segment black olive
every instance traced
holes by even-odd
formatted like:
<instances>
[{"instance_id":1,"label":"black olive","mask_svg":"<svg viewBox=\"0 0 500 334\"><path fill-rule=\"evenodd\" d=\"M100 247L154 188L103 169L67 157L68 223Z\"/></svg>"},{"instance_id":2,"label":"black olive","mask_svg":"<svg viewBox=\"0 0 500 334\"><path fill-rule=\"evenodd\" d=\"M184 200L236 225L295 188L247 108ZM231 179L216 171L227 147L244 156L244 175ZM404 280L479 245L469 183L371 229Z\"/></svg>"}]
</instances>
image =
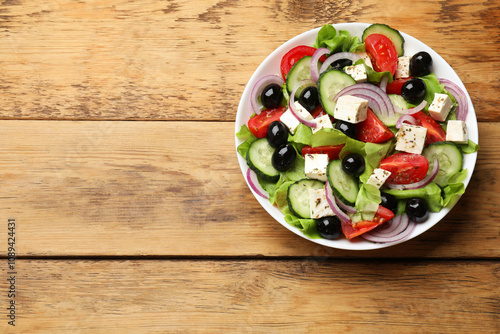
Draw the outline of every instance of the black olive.
<instances>
[{"instance_id":1,"label":"black olive","mask_svg":"<svg viewBox=\"0 0 500 334\"><path fill-rule=\"evenodd\" d=\"M268 142L271 147L276 148L282 145L287 143L288 139L288 136L289 132L287 127L280 121L273 121L269 126L267 132L267 138Z\"/></svg>"},{"instance_id":2,"label":"black olive","mask_svg":"<svg viewBox=\"0 0 500 334\"><path fill-rule=\"evenodd\" d=\"M275 150L272 156L272 164L275 169L279 171L285 171L289 169L293 164L295 160L297 155L296 151L292 145L287 143L287 144L282 145Z\"/></svg>"},{"instance_id":3,"label":"black olive","mask_svg":"<svg viewBox=\"0 0 500 334\"><path fill-rule=\"evenodd\" d=\"M344 172L350 175L357 176L358 176L364 172L365 168L365 161L363 157L358 153L348 153L350 154L346 155L342 161L342 168Z\"/></svg>"},{"instance_id":4,"label":"black olive","mask_svg":"<svg viewBox=\"0 0 500 334\"><path fill-rule=\"evenodd\" d=\"M341 235L341 223L340 219L336 216L329 216L327 217L323 217L316 220L316 225L318 232L320 236L326 239L333 240L339 238Z\"/></svg>"},{"instance_id":5,"label":"black olive","mask_svg":"<svg viewBox=\"0 0 500 334\"><path fill-rule=\"evenodd\" d=\"M408 201L406 205L406 214L408 215L409 219L415 222L419 223L424 221L428 219L429 214L429 210L427 202L424 199L420 198L413 198L409 200Z\"/></svg>"},{"instance_id":6,"label":"black olive","mask_svg":"<svg viewBox=\"0 0 500 334\"><path fill-rule=\"evenodd\" d=\"M426 86L425 82L421 79L417 78L414 78L407 81L403 84L401 94L405 100L411 103L416 105L423 101L426 95Z\"/></svg>"},{"instance_id":7,"label":"black olive","mask_svg":"<svg viewBox=\"0 0 500 334\"><path fill-rule=\"evenodd\" d=\"M335 124L335 129L337 129L339 130L348 136L354 139L356 139L356 127L354 124L339 120L337 120Z\"/></svg>"},{"instance_id":8,"label":"black olive","mask_svg":"<svg viewBox=\"0 0 500 334\"><path fill-rule=\"evenodd\" d=\"M305 88L304 88L301 93L299 98L299 102L307 111L311 112L318 107L319 103L319 97L317 88L314 86L309 86Z\"/></svg>"},{"instance_id":9,"label":"black olive","mask_svg":"<svg viewBox=\"0 0 500 334\"><path fill-rule=\"evenodd\" d=\"M416 77L420 76L424 76L431 73L432 64L433 62L432 58L429 53L424 51L414 54L410 60L410 75Z\"/></svg>"},{"instance_id":10,"label":"black olive","mask_svg":"<svg viewBox=\"0 0 500 334\"><path fill-rule=\"evenodd\" d=\"M397 213L398 208L398 204L396 199L393 195L383 192L381 192L381 203L380 205L390 210L395 214Z\"/></svg>"},{"instance_id":11,"label":"black olive","mask_svg":"<svg viewBox=\"0 0 500 334\"><path fill-rule=\"evenodd\" d=\"M279 107L282 101L283 97L282 87L277 84L274 83L267 85L264 89L261 94L261 102L266 109L271 109Z\"/></svg>"},{"instance_id":12,"label":"black olive","mask_svg":"<svg viewBox=\"0 0 500 334\"><path fill-rule=\"evenodd\" d=\"M330 65L332 67L330 68L341 70L345 67L347 66L351 66L353 64L352 60L343 58L335 61Z\"/></svg>"}]
</instances>

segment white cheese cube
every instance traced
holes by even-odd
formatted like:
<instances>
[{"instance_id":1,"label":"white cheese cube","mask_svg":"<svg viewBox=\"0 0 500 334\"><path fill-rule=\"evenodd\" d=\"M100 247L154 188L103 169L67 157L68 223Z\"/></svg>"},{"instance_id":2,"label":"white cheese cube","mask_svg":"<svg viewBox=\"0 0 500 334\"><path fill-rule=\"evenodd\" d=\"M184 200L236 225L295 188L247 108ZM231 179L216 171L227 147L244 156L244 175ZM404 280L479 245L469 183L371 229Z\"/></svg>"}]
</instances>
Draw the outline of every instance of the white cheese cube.
<instances>
[{"instance_id":1,"label":"white cheese cube","mask_svg":"<svg viewBox=\"0 0 500 334\"><path fill-rule=\"evenodd\" d=\"M333 128L333 125L329 116L330 115L323 115L323 116L316 118L317 125L316 128L312 128L312 132L314 133L324 128Z\"/></svg>"},{"instance_id":2,"label":"white cheese cube","mask_svg":"<svg viewBox=\"0 0 500 334\"><path fill-rule=\"evenodd\" d=\"M431 104L428 109L430 116L437 121L444 122L446 119L453 105L453 104L450 98L447 94L443 94L435 93L434 98Z\"/></svg>"},{"instance_id":3,"label":"white cheese cube","mask_svg":"<svg viewBox=\"0 0 500 334\"><path fill-rule=\"evenodd\" d=\"M366 184L370 184L378 188L380 188L386 181L391 174L392 173L388 171L380 168L376 168L372 173L366 183Z\"/></svg>"},{"instance_id":4,"label":"white cheese cube","mask_svg":"<svg viewBox=\"0 0 500 334\"><path fill-rule=\"evenodd\" d=\"M293 135L298 126L299 126L300 122L292 113L290 109L289 109L280 117L280 121L289 129L291 134ZM297 101L295 101L295 105L298 113L303 117L309 120L313 120L313 118L311 114Z\"/></svg>"},{"instance_id":5,"label":"white cheese cube","mask_svg":"<svg viewBox=\"0 0 500 334\"><path fill-rule=\"evenodd\" d=\"M365 62L366 65L372 68L373 68L373 66L370 58L366 52L357 52L356 54L360 56Z\"/></svg>"},{"instance_id":6,"label":"white cheese cube","mask_svg":"<svg viewBox=\"0 0 500 334\"><path fill-rule=\"evenodd\" d=\"M427 130L425 127L406 124L403 124L396 135L397 142L396 143L396 150L410 153L421 154L425 143Z\"/></svg>"},{"instance_id":7,"label":"white cheese cube","mask_svg":"<svg viewBox=\"0 0 500 334\"><path fill-rule=\"evenodd\" d=\"M348 66L343 69L345 73L349 74L357 83L362 83L367 81L367 75L365 67L363 64L358 64L360 65L356 65Z\"/></svg>"},{"instance_id":8,"label":"white cheese cube","mask_svg":"<svg viewBox=\"0 0 500 334\"><path fill-rule=\"evenodd\" d=\"M325 182L327 181L327 168L329 161L327 154L305 154L305 166L304 170L306 175L309 179L314 179L319 180Z\"/></svg>"},{"instance_id":9,"label":"white cheese cube","mask_svg":"<svg viewBox=\"0 0 500 334\"><path fill-rule=\"evenodd\" d=\"M310 211L310 217L316 219L329 216L333 216L335 215L328 203L326 196L325 191L322 187L321 189L309 189Z\"/></svg>"},{"instance_id":10,"label":"white cheese cube","mask_svg":"<svg viewBox=\"0 0 500 334\"><path fill-rule=\"evenodd\" d=\"M365 120L367 116L368 101L364 99L349 95L345 95L338 98L336 106L335 105L334 116L335 118L341 120L351 123L357 123L361 122Z\"/></svg>"},{"instance_id":11,"label":"white cheese cube","mask_svg":"<svg viewBox=\"0 0 500 334\"><path fill-rule=\"evenodd\" d=\"M396 71L395 74L395 79L407 78L410 77L410 59L412 59L408 56L403 56L398 58Z\"/></svg>"},{"instance_id":12,"label":"white cheese cube","mask_svg":"<svg viewBox=\"0 0 500 334\"><path fill-rule=\"evenodd\" d=\"M468 132L466 123L464 121L456 120L449 120L447 124L447 127L446 140L454 142L458 144L467 144L468 142Z\"/></svg>"}]
</instances>

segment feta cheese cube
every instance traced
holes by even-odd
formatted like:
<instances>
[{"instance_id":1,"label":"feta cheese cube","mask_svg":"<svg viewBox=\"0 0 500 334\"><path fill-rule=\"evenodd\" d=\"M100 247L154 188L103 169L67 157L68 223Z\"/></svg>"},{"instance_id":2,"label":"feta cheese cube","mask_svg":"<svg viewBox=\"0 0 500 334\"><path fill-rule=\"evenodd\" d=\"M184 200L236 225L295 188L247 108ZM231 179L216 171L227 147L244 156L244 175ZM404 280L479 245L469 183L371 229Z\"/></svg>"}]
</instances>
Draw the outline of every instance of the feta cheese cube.
<instances>
[{"instance_id":1,"label":"feta cheese cube","mask_svg":"<svg viewBox=\"0 0 500 334\"><path fill-rule=\"evenodd\" d=\"M327 181L327 167L329 162L327 154L305 154L305 166L304 170L306 175L309 179L316 179L325 182Z\"/></svg>"},{"instance_id":2,"label":"feta cheese cube","mask_svg":"<svg viewBox=\"0 0 500 334\"><path fill-rule=\"evenodd\" d=\"M326 197L325 191L322 187L321 189L309 189L310 216L311 218L316 219L329 216L333 216L335 215L328 203Z\"/></svg>"},{"instance_id":3,"label":"feta cheese cube","mask_svg":"<svg viewBox=\"0 0 500 334\"><path fill-rule=\"evenodd\" d=\"M362 83L367 81L367 75L365 67L363 64L358 64L360 65L356 65L348 66L344 68L344 72L348 74L358 83Z\"/></svg>"},{"instance_id":4,"label":"feta cheese cube","mask_svg":"<svg viewBox=\"0 0 500 334\"><path fill-rule=\"evenodd\" d=\"M396 143L396 150L410 153L421 154L424 147L426 136L427 130L425 127L412 125L408 124L403 124L396 135L397 142Z\"/></svg>"},{"instance_id":5,"label":"feta cheese cube","mask_svg":"<svg viewBox=\"0 0 500 334\"><path fill-rule=\"evenodd\" d=\"M395 74L395 79L407 78L410 77L410 59L412 59L408 56L403 56L398 58L396 71Z\"/></svg>"},{"instance_id":6,"label":"feta cheese cube","mask_svg":"<svg viewBox=\"0 0 500 334\"><path fill-rule=\"evenodd\" d=\"M356 54L360 56L365 62L366 65L372 68L373 68L373 66L370 58L366 52L357 52Z\"/></svg>"},{"instance_id":7,"label":"feta cheese cube","mask_svg":"<svg viewBox=\"0 0 500 334\"><path fill-rule=\"evenodd\" d=\"M380 188L386 181L391 174L392 173L388 171L380 168L376 168L372 173L366 183L366 184L370 184L378 188Z\"/></svg>"},{"instance_id":8,"label":"feta cheese cube","mask_svg":"<svg viewBox=\"0 0 500 334\"><path fill-rule=\"evenodd\" d=\"M447 94L443 94L435 93L434 98L431 104L428 109L430 116L437 121L444 122L453 106L453 104L450 98Z\"/></svg>"},{"instance_id":9,"label":"feta cheese cube","mask_svg":"<svg viewBox=\"0 0 500 334\"><path fill-rule=\"evenodd\" d=\"M464 121L456 120L449 120L447 124L447 127L446 140L454 142L458 144L467 144L468 142L468 132L466 123Z\"/></svg>"},{"instance_id":10,"label":"feta cheese cube","mask_svg":"<svg viewBox=\"0 0 500 334\"><path fill-rule=\"evenodd\" d=\"M334 116L335 118L341 120L351 123L357 123L361 122L365 120L367 116L368 101L364 99L349 95L345 95L338 98L336 106L335 105Z\"/></svg>"},{"instance_id":11,"label":"feta cheese cube","mask_svg":"<svg viewBox=\"0 0 500 334\"><path fill-rule=\"evenodd\" d=\"M289 129L291 134L293 135L298 126L299 126L300 122L292 113L290 109L289 109L280 117L280 121ZM303 117L309 120L313 120L313 118L311 114L297 101L295 101L295 105L298 113Z\"/></svg>"},{"instance_id":12,"label":"feta cheese cube","mask_svg":"<svg viewBox=\"0 0 500 334\"><path fill-rule=\"evenodd\" d=\"M316 118L317 124L316 128L312 128L312 132L314 133L324 128L333 128L333 125L329 116L330 115L323 115L323 116Z\"/></svg>"}]
</instances>

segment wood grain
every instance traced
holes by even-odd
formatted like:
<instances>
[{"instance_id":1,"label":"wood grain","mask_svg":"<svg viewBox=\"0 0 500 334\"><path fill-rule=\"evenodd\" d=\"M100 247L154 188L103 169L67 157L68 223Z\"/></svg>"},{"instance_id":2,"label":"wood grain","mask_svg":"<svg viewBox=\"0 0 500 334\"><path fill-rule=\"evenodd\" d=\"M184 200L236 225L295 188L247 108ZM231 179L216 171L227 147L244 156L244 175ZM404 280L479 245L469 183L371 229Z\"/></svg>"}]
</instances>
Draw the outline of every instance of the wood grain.
<instances>
[{"instance_id":1,"label":"wood grain","mask_svg":"<svg viewBox=\"0 0 500 334\"><path fill-rule=\"evenodd\" d=\"M355 253L324 248L303 239L288 231L267 214L250 192L238 166L234 144L234 124L225 122L47 121L5 121L0 121L0 177L3 191L0 197L1 226L5 226L8 218L16 217L18 238L17 251L19 256L115 255L206 256L277 256L464 257L499 258L499 234L500 173L498 147L500 139L500 123L480 123L480 150L474 175L465 195L445 220L420 237L396 247L385 250ZM0 238L0 253L6 253L6 238Z\"/></svg>"},{"instance_id":2,"label":"wood grain","mask_svg":"<svg viewBox=\"0 0 500 334\"><path fill-rule=\"evenodd\" d=\"M10 330L4 321L0 324L3 333L179 333L235 333L343 333L347 332L414 333L499 333L499 280L500 266L489 262L402 262L390 263L375 261L315 261L305 260L275 261L93 261L18 260L16 331ZM6 293L0 295L0 305L6 305ZM2 279L0 285L3 292L7 290L7 283Z\"/></svg>"},{"instance_id":3,"label":"wood grain","mask_svg":"<svg viewBox=\"0 0 500 334\"><path fill-rule=\"evenodd\" d=\"M485 0L471 1L461 0L439 1L399 1L396 7L393 3L374 0L357 1L247 1L225 0L198 1L176 0L170 1L88 0L84 1L56 0L26 1L27 0L2 1L0 14L0 118L9 119L211 120L232 121L235 117L238 101L250 76L264 58L285 41L307 30L329 23L353 22L386 23L423 41L443 56L457 72L468 89L480 121L500 121L498 92L500 87L499 24L498 2Z\"/></svg>"}]
</instances>

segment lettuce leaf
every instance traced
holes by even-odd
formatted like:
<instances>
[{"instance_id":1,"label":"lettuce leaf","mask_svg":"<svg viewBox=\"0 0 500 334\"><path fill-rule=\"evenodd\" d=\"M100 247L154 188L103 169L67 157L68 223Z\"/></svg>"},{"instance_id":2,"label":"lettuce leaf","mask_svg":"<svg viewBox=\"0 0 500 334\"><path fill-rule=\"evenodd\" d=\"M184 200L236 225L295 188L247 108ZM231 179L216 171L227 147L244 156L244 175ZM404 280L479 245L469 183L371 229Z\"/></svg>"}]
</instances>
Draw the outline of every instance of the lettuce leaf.
<instances>
[{"instance_id":1,"label":"lettuce leaf","mask_svg":"<svg viewBox=\"0 0 500 334\"><path fill-rule=\"evenodd\" d=\"M476 152L479 150L479 145L475 143L469 139L467 144L465 144L459 145L463 153L468 154Z\"/></svg>"},{"instance_id":2,"label":"lettuce leaf","mask_svg":"<svg viewBox=\"0 0 500 334\"><path fill-rule=\"evenodd\" d=\"M439 212L443 206L443 200L441 196L441 189L436 183L432 182L424 187L418 189L406 190L402 190L388 189L384 191L394 196L399 200L404 200L416 197L422 198L426 200L429 207L430 211L435 212Z\"/></svg>"},{"instance_id":3,"label":"lettuce leaf","mask_svg":"<svg viewBox=\"0 0 500 334\"><path fill-rule=\"evenodd\" d=\"M332 128L324 128L311 135L311 147L325 146L336 145L344 144L349 137L339 130Z\"/></svg>"},{"instance_id":4,"label":"lettuce leaf","mask_svg":"<svg viewBox=\"0 0 500 334\"><path fill-rule=\"evenodd\" d=\"M302 232L308 237L312 239L317 239L321 238L321 237L318 232L316 226L316 221L313 219L307 219L299 218L293 215L289 214L285 214L284 218L287 223L297 228Z\"/></svg>"},{"instance_id":5,"label":"lettuce leaf","mask_svg":"<svg viewBox=\"0 0 500 334\"><path fill-rule=\"evenodd\" d=\"M381 197L380 190L376 187L372 185L368 184L361 184L356 200L355 206L360 219L362 220L369 221L373 220L375 214L378 209L381 202Z\"/></svg>"},{"instance_id":6,"label":"lettuce leaf","mask_svg":"<svg viewBox=\"0 0 500 334\"><path fill-rule=\"evenodd\" d=\"M365 68L365 70L367 74L367 80L370 82L377 83L381 82L381 81L383 77L387 77L388 81L388 83L392 83L393 81L393 76L390 71L379 72L375 71L372 67L366 65L366 63L363 59L359 59L353 64L356 65L363 64Z\"/></svg>"},{"instance_id":7,"label":"lettuce leaf","mask_svg":"<svg viewBox=\"0 0 500 334\"><path fill-rule=\"evenodd\" d=\"M463 183L456 183L452 184L449 184L443 188L444 195L443 202L443 206L446 207L450 207L454 205L465 191L465 187Z\"/></svg>"},{"instance_id":8,"label":"lettuce leaf","mask_svg":"<svg viewBox=\"0 0 500 334\"><path fill-rule=\"evenodd\" d=\"M295 131L294 135L289 134L288 142L289 141L290 142L299 144L304 145L311 145L312 129L307 126L301 123L300 123L296 130Z\"/></svg>"},{"instance_id":9,"label":"lettuce leaf","mask_svg":"<svg viewBox=\"0 0 500 334\"><path fill-rule=\"evenodd\" d=\"M318 48L326 48L330 49L332 53L339 52L349 52L364 51L365 47L364 45L357 36L351 38L349 32L345 30L339 30L338 33L334 26L330 24L326 25L323 25L319 31L315 42L313 47Z\"/></svg>"},{"instance_id":10,"label":"lettuce leaf","mask_svg":"<svg viewBox=\"0 0 500 334\"><path fill-rule=\"evenodd\" d=\"M236 135L238 139L245 141L239 145L237 149L237 151L242 157L246 158L248 150L250 146L253 142L257 140L257 137L251 132L247 126L248 125L242 125L242 126Z\"/></svg>"}]
</instances>

